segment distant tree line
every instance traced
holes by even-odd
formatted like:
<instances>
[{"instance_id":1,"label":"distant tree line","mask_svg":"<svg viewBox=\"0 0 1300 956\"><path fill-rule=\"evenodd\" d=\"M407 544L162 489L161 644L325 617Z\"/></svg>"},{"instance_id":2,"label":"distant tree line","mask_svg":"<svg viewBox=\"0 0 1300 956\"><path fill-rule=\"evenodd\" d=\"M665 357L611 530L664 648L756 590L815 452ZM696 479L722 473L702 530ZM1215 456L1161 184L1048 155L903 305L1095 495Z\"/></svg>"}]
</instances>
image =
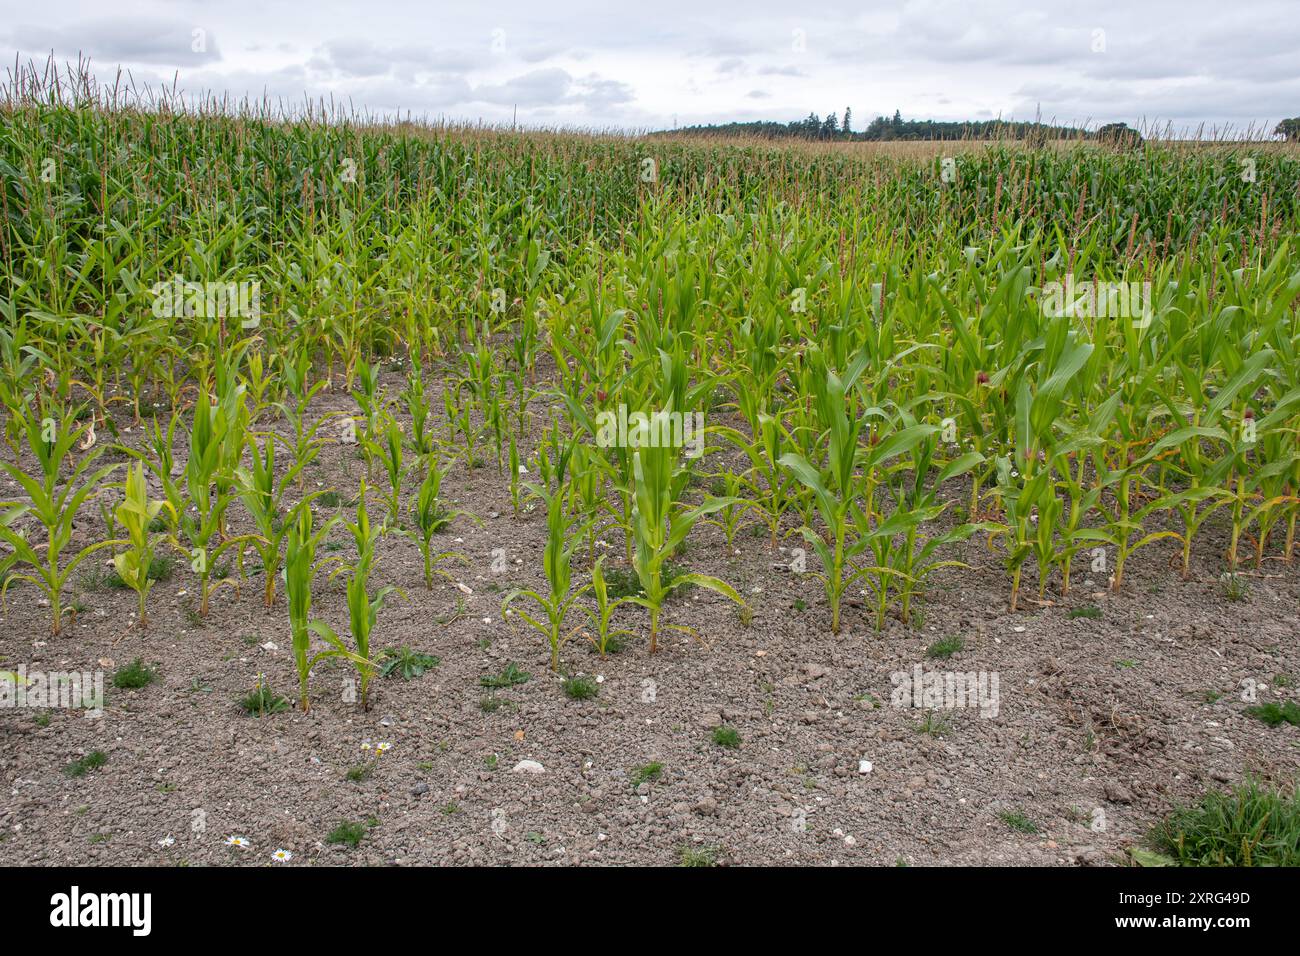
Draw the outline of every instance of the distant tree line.
<instances>
[{"instance_id":1,"label":"distant tree line","mask_svg":"<svg viewBox=\"0 0 1300 956\"><path fill-rule=\"evenodd\" d=\"M785 123L770 121L739 122L684 127L676 132L687 134L830 141L950 140L1096 138L1101 132L1091 134L1080 128L1052 125L1035 122L1016 122L999 120L965 121L904 120L897 109L892 117L878 116L861 131L852 129L852 110L846 107L842 122L834 111L823 118L813 111L806 119ZM1116 128L1128 129L1122 123L1103 127L1109 137Z\"/></svg>"}]
</instances>

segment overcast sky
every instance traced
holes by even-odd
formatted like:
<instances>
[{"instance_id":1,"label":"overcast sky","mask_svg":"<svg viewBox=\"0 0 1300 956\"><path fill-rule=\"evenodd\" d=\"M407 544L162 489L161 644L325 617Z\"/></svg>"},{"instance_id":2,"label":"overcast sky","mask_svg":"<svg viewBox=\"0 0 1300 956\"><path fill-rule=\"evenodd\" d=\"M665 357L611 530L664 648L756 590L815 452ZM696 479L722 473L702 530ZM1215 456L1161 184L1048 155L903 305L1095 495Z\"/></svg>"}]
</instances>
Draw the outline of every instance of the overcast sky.
<instances>
[{"instance_id":1,"label":"overcast sky","mask_svg":"<svg viewBox=\"0 0 1300 956\"><path fill-rule=\"evenodd\" d=\"M1107 0L1086 4L1034 0L867 0L863 2L710 0L530 0L523 2L381 0L278 3L273 0L61 0L56 4L0 0L0 53L11 66L14 60L90 57L99 79L111 81L120 65L140 84L177 83L189 93L207 90L294 100L331 95L377 113L505 122L558 126L661 128L705 122L764 119L784 121L851 108L858 130L877 114L936 119L1042 118L1069 124L1144 123L1260 125L1300 114L1300 7L1295 0Z\"/></svg>"}]
</instances>

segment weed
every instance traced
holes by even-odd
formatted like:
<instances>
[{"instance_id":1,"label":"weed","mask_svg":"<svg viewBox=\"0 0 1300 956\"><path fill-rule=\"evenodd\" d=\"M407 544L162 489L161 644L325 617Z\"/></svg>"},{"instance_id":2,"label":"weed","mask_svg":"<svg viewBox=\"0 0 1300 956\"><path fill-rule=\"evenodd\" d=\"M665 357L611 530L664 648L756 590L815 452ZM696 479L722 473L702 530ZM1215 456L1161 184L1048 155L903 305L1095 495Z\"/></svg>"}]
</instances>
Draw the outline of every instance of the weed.
<instances>
[{"instance_id":1,"label":"weed","mask_svg":"<svg viewBox=\"0 0 1300 956\"><path fill-rule=\"evenodd\" d=\"M742 739L736 728L724 725L714 729L712 733L712 740L715 745L729 749L734 749L739 747L742 743Z\"/></svg>"},{"instance_id":2,"label":"weed","mask_svg":"<svg viewBox=\"0 0 1300 956\"><path fill-rule=\"evenodd\" d=\"M107 756L102 750L95 750L83 757L74 760L64 768L64 773L73 778L84 777L88 772L101 768L107 761Z\"/></svg>"},{"instance_id":3,"label":"weed","mask_svg":"<svg viewBox=\"0 0 1300 956\"><path fill-rule=\"evenodd\" d=\"M562 688L565 695L573 700L588 700L596 697L599 691L599 685L594 678L584 675L565 678L562 683Z\"/></svg>"},{"instance_id":4,"label":"weed","mask_svg":"<svg viewBox=\"0 0 1300 956\"><path fill-rule=\"evenodd\" d=\"M120 666L113 676L113 687L120 689L140 689L153 682L157 677L157 672L143 663L142 659L136 658L132 663Z\"/></svg>"}]
</instances>

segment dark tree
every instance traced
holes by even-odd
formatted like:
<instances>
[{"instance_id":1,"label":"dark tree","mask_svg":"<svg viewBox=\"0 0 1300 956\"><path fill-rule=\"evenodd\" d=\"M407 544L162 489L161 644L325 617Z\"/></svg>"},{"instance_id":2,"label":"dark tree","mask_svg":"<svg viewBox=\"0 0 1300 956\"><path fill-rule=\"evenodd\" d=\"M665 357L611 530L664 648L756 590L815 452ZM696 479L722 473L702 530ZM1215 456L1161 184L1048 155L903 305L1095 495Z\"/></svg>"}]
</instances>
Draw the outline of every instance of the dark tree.
<instances>
[{"instance_id":1,"label":"dark tree","mask_svg":"<svg viewBox=\"0 0 1300 956\"><path fill-rule=\"evenodd\" d=\"M1274 131L1274 136L1284 136L1288 142L1300 142L1300 117L1283 119L1277 126Z\"/></svg>"},{"instance_id":2,"label":"dark tree","mask_svg":"<svg viewBox=\"0 0 1300 956\"><path fill-rule=\"evenodd\" d=\"M1131 148L1140 147L1143 143L1143 139L1139 132L1123 123L1112 123L1104 125L1097 130L1093 137L1098 141L1119 148Z\"/></svg>"}]
</instances>

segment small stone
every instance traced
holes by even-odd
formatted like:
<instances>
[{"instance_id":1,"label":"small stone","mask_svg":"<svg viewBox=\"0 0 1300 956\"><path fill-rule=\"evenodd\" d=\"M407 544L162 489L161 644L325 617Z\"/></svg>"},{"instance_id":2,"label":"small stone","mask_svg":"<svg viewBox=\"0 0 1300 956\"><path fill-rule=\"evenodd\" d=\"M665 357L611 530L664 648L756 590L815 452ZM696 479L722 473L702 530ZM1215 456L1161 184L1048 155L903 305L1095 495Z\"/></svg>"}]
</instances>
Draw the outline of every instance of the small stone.
<instances>
[{"instance_id":1,"label":"small stone","mask_svg":"<svg viewBox=\"0 0 1300 956\"><path fill-rule=\"evenodd\" d=\"M865 759L861 759L858 763L858 774L867 774L871 773L873 769L873 765L872 761Z\"/></svg>"},{"instance_id":2,"label":"small stone","mask_svg":"<svg viewBox=\"0 0 1300 956\"><path fill-rule=\"evenodd\" d=\"M1104 786L1104 795L1107 800L1115 803L1128 804L1132 802L1132 795L1125 787L1113 781L1107 781Z\"/></svg>"},{"instance_id":3,"label":"small stone","mask_svg":"<svg viewBox=\"0 0 1300 956\"><path fill-rule=\"evenodd\" d=\"M430 788L427 783L419 782L411 789L411 795L419 797L429 793Z\"/></svg>"},{"instance_id":4,"label":"small stone","mask_svg":"<svg viewBox=\"0 0 1300 956\"><path fill-rule=\"evenodd\" d=\"M520 773L539 774L545 772L545 767L537 761L525 759L516 764L512 770L513 773Z\"/></svg>"}]
</instances>

